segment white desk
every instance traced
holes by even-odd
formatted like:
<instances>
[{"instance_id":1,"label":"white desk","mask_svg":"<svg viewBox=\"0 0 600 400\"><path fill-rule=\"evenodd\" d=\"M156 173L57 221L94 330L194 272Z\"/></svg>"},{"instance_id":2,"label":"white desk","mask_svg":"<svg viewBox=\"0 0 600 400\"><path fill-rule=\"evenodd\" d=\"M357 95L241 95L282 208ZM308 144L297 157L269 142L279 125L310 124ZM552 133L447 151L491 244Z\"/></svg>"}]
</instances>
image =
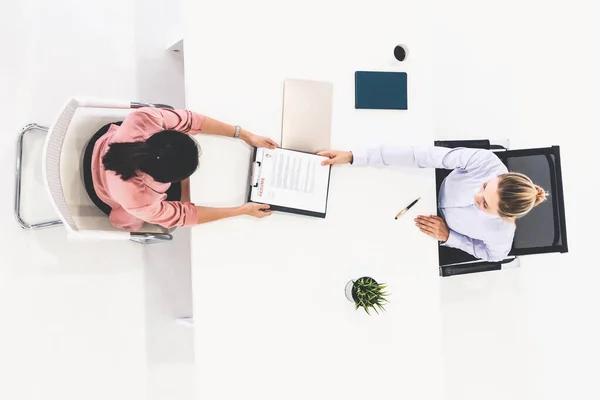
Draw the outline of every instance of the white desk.
<instances>
[{"instance_id":1,"label":"white desk","mask_svg":"<svg viewBox=\"0 0 600 400\"><path fill-rule=\"evenodd\" d=\"M338 167L332 171L327 219L277 214L263 220L240 217L192 228L192 266L198 399L346 399L373 398L442 399L440 316L436 241L418 232L411 219L419 213L435 213L435 187L433 171ZM201 3L186 0L184 46L187 107L280 141L283 80L287 77L330 81L334 83L333 147L343 149L351 146L384 143L432 144L431 45L424 5L391 1L362 2L339 9L325 1L288 2L227 0ZM192 200L198 204L212 206L241 205L245 199L250 150L240 141L202 135L198 137L203 150L199 170L192 178ZM397 70L409 73L409 112L356 111L354 107L354 70ZM367 275L389 284L391 303L384 314L370 317L358 310L343 296L346 282ZM409 58L403 65L394 61L392 54L396 43L409 43ZM424 197L408 214L395 222L394 214L417 197Z\"/></svg>"}]
</instances>

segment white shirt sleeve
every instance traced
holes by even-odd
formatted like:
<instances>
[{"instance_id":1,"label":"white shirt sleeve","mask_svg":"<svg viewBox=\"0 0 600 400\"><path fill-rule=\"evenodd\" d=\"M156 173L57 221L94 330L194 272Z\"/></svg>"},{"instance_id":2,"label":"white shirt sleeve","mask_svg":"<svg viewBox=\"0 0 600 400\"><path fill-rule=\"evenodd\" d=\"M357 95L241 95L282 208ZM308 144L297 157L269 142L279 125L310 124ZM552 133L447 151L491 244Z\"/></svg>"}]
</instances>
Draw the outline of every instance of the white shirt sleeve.
<instances>
[{"instance_id":1,"label":"white shirt sleeve","mask_svg":"<svg viewBox=\"0 0 600 400\"><path fill-rule=\"evenodd\" d=\"M481 240L473 239L458 233L450 229L448 240L442 243L443 246L457 248L485 261L503 261L508 255L512 246L512 240L505 243L497 243L493 244L485 243Z\"/></svg>"},{"instance_id":2,"label":"white shirt sleeve","mask_svg":"<svg viewBox=\"0 0 600 400\"><path fill-rule=\"evenodd\" d=\"M394 166L428 168L457 169L472 170L480 168L489 168L497 164L502 163L498 157L491 151L482 149L460 148L449 148L432 146L424 147L398 146L399 147L387 146L382 146L365 150L353 150L353 165Z\"/></svg>"}]
</instances>

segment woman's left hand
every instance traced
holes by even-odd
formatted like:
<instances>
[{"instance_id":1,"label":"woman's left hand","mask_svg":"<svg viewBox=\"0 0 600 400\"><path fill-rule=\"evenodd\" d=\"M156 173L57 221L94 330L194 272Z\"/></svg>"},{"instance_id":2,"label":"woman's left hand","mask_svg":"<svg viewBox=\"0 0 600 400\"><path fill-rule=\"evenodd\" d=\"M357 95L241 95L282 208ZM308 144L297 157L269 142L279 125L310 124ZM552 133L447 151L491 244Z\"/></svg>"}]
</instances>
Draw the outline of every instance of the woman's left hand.
<instances>
[{"instance_id":1,"label":"woman's left hand","mask_svg":"<svg viewBox=\"0 0 600 400\"><path fill-rule=\"evenodd\" d=\"M279 147L277 143L269 138L256 135L250 133L245 141L251 146L259 148L263 148L274 149L278 147Z\"/></svg>"},{"instance_id":2,"label":"woman's left hand","mask_svg":"<svg viewBox=\"0 0 600 400\"><path fill-rule=\"evenodd\" d=\"M444 220L440 217L431 215L429 216L424 216L420 215L415 219L416 225L422 232L442 242L447 241L449 236L449 230Z\"/></svg>"}]
</instances>

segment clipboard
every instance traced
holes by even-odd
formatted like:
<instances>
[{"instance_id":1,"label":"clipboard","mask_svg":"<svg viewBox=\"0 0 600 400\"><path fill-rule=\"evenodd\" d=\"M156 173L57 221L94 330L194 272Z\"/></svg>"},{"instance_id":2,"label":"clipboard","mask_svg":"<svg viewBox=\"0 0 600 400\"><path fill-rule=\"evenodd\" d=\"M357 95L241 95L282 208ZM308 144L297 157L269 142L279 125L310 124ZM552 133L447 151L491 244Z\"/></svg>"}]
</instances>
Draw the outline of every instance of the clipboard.
<instances>
[{"instance_id":1,"label":"clipboard","mask_svg":"<svg viewBox=\"0 0 600 400\"><path fill-rule=\"evenodd\" d=\"M310 177L312 163L304 163L306 169L302 168L303 162L297 160L295 165L301 165L294 170L298 173L289 174L273 172L275 162L281 162L282 158L276 158L278 151L279 157L285 152L290 157L286 160L295 159L309 160L309 157L302 156L294 157L294 154L315 156L314 162L320 164L321 157L313 153L296 150L281 148L273 150L254 148L252 157L249 176L247 201L270 205L270 210L319 218L326 218L331 171L331 166L320 166L315 168L326 168L326 171L318 171L318 176L314 176L314 192L305 192L289 189L276 187L271 182L284 175L288 177L294 174L294 178L287 179L286 182L293 181L292 186L298 187L303 186L308 187L312 181ZM279 195L267 195L263 190L270 191L276 191ZM268 161L263 158L270 154L272 159ZM258 198L259 193L264 199ZM265 179L270 180L265 183ZM266 168L270 168L267 172Z\"/></svg>"}]
</instances>

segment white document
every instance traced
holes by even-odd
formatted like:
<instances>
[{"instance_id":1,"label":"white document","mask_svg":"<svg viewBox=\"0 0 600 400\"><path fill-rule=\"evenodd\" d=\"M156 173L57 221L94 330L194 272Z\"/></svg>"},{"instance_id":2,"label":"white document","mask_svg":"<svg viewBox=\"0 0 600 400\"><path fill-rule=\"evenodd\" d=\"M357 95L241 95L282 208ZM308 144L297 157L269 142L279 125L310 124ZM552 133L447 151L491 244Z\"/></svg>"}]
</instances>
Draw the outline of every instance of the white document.
<instances>
[{"instance_id":1,"label":"white document","mask_svg":"<svg viewBox=\"0 0 600 400\"><path fill-rule=\"evenodd\" d=\"M251 188L250 201L298 210L324 214L326 211L330 172L330 166L322 166L321 163L326 157L280 148L272 150L261 148L257 150L251 178Z\"/></svg>"}]
</instances>

